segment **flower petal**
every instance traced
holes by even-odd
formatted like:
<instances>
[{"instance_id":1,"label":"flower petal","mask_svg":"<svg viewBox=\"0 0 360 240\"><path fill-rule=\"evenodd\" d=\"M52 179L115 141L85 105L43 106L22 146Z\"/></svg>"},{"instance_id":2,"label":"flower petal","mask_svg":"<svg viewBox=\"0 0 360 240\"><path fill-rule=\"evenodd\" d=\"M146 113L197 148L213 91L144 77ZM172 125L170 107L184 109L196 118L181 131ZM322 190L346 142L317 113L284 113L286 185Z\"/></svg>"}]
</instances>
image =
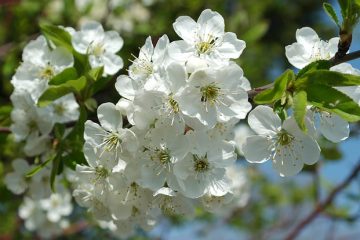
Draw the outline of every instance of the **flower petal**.
<instances>
[{"instance_id":1,"label":"flower petal","mask_svg":"<svg viewBox=\"0 0 360 240\"><path fill-rule=\"evenodd\" d=\"M102 127L108 131L115 132L122 128L123 121L122 120L122 116L120 112L118 111L113 103L104 103L99 106L97 111L98 115L98 118Z\"/></svg>"},{"instance_id":2,"label":"flower petal","mask_svg":"<svg viewBox=\"0 0 360 240\"><path fill-rule=\"evenodd\" d=\"M271 141L266 138L267 137L261 136L251 136L246 138L241 148L244 155L244 156L248 162L255 163L262 163L266 161L270 158L271 154L271 148L270 150Z\"/></svg>"},{"instance_id":3,"label":"flower petal","mask_svg":"<svg viewBox=\"0 0 360 240\"><path fill-rule=\"evenodd\" d=\"M262 106L258 106L253 110L249 113L248 120L249 125L257 134L271 135L271 136L276 134L281 126L281 119L274 113L272 108L265 106L260 105Z\"/></svg>"}]
</instances>

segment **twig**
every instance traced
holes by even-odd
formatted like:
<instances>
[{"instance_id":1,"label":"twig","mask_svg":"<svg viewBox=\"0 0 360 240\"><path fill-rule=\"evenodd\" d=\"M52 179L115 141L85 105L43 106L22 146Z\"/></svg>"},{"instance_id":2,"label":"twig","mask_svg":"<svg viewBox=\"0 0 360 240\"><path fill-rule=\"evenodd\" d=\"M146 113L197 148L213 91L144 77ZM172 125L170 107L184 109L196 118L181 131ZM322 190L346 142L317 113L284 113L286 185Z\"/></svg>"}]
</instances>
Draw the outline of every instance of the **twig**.
<instances>
[{"instance_id":1,"label":"twig","mask_svg":"<svg viewBox=\"0 0 360 240\"><path fill-rule=\"evenodd\" d=\"M331 59L332 64L333 66L336 65L349 61L360 58L360 50L347 54L341 58L337 58L335 57Z\"/></svg>"},{"instance_id":2,"label":"twig","mask_svg":"<svg viewBox=\"0 0 360 240\"><path fill-rule=\"evenodd\" d=\"M291 240L295 239L302 230L311 222L324 210L331 204L339 192L341 192L346 186L350 184L352 180L356 177L360 170L360 160L358 163L352 171L351 173L343 182L333 189L325 200L317 205L313 211L306 217L295 227L293 231L290 232L285 239L286 240Z\"/></svg>"},{"instance_id":3,"label":"twig","mask_svg":"<svg viewBox=\"0 0 360 240\"><path fill-rule=\"evenodd\" d=\"M257 95L259 93L263 91L272 87L273 87L273 84L275 83L269 83L271 84L264 85L264 86L252 89L247 92L248 93L248 97L251 99Z\"/></svg>"},{"instance_id":4,"label":"twig","mask_svg":"<svg viewBox=\"0 0 360 240\"><path fill-rule=\"evenodd\" d=\"M10 129L5 127L0 127L0 133L11 133Z\"/></svg>"}]
</instances>

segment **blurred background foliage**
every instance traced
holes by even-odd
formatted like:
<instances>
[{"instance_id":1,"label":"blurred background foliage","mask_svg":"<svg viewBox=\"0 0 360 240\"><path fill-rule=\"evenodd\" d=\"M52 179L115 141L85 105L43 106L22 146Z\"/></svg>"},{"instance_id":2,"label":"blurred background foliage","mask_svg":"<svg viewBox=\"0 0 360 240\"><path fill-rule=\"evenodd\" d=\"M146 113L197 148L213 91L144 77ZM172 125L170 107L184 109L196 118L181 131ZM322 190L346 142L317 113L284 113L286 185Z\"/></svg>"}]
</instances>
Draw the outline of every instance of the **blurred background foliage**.
<instances>
[{"instance_id":1,"label":"blurred background foliage","mask_svg":"<svg viewBox=\"0 0 360 240\"><path fill-rule=\"evenodd\" d=\"M119 74L125 73L133 58L131 54L137 55L147 36L152 36L154 42L164 34L168 35L171 41L179 39L173 29L172 24L178 16L186 15L196 19L202 11L207 8L218 11L225 19L226 31L235 32L239 38L246 41L247 47L238 61L254 88L269 82L290 65L286 60L284 46L295 42L295 30L305 25L313 27L324 40L336 35L336 28L322 19L322 0L316 0L181 0L158 0L149 5L149 1L131 0L110 1L100 0L0 0L0 128L9 127L11 122L9 116L11 109L9 97L12 91L10 80L21 60L22 50L26 44L40 34L39 24L43 22L77 28L81 22L91 19L102 22L107 29L114 29L120 32L125 44L119 54L124 60L125 66ZM318 190L319 179L318 172L319 165L308 168L311 173L304 178L281 180L281 184L252 166L246 164L251 188L250 201L246 208L234 211L226 222L246 232L254 239L277 239L277 232L286 232L306 212L313 208L314 204L327 190ZM0 181L0 239L34 239L34 236L23 228L17 214L17 209L22 199L10 193ZM8 132L0 132L0 180L10 169L12 160L18 156L20 146L14 143ZM59 239L106 239L110 237L108 232L94 227L87 227L74 225L74 230ZM107 101L116 102L119 98L114 87L115 79L94 97L100 103ZM341 159L342 154L336 145L324 141L323 158L330 160ZM349 209L333 206L327 213L330 217L351 222L358 220L349 218ZM91 222L90 218L80 208L72 216L73 222L82 223L84 218ZM199 211L198 218L208 221L215 221L217 217L213 215ZM169 220L175 224L182 224L182 219L173 218ZM322 184L330 189L331 183L322 180ZM133 239L147 239L143 233ZM359 196L352 194L352 199L359 202ZM113 6L117 2L123 2L120 6Z\"/></svg>"}]
</instances>

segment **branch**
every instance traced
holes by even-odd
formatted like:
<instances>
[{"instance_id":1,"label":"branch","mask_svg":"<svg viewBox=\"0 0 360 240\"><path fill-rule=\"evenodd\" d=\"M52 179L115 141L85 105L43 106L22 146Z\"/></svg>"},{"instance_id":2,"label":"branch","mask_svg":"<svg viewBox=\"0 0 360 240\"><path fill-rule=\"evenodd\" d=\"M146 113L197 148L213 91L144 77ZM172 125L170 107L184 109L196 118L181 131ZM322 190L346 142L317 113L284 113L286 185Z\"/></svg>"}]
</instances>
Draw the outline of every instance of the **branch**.
<instances>
[{"instance_id":1,"label":"branch","mask_svg":"<svg viewBox=\"0 0 360 240\"><path fill-rule=\"evenodd\" d=\"M5 127L0 127L0 133L11 133L10 129Z\"/></svg>"},{"instance_id":2,"label":"branch","mask_svg":"<svg viewBox=\"0 0 360 240\"><path fill-rule=\"evenodd\" d=\"M261 87L255 88L248 91L247 90L248 96L248 98L252 99L253 98L259 93L270 88L272 88L274 83L270 83L270 84L265 85Z\"/></svg>"},{"instance_id":3,"label":"branch","mask_svg":"<svg viewBox=\"0 0 360 240\"><path fill-rule=\"evenodd\" d=\"M360 50L347 54L340 58L335 56L331 59L330 60L332 66L333 66L346 62L360 58ZM257 94L265 90L273 87L273 83L269 83L271 84L264 85L264 86L252 89L247 92L250 99L254 98Z\"/></svg>"},{"instance_id":4,"label":"branch","mask_svg":"<svg viewBox=\"0 0 360 240\"><path fill-rule=\"evenodd\" d=\"M324 201L319 203L311 213L305 218L295 227L293 231L292 230L285 239L286 240L291 240L295 239L306 226L310 223L324 210L331 204L339 192L340 192L351 183L351 182L357 175L360 171L360 161L359 161L351 173L345 180L332 190L328 196Z\"/></svg>"},{"instance_id":5,"label":"branch","mask_svg":"<svg viewBox=\"0 0 360 240\"><path fill-rule=\"evenodd\" d=\"M354 60L360 58L360 50L347 54L341 58L337 58L335 57L330 60L331 61L333 66L336 65L349 61Z\"/></svg>"}]
</instances>

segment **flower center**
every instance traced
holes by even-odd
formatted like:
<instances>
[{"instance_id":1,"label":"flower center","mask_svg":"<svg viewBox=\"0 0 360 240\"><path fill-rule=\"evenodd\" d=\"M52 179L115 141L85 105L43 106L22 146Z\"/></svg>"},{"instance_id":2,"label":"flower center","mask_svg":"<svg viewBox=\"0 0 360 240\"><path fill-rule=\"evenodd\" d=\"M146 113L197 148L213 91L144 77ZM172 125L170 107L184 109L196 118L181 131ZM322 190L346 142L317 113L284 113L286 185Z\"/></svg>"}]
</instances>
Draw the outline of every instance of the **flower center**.
<instances>
[{"instance_id":1,"label":"flower center","mask_svg":"<svg viewBox=\"0 0 360 240\"><path fill-rule=\"evenodd\" d=\"M277 135L278 137L277 142L281 145L283 146L288 145L294 140L294 137L286 131L285 130L281 130Z\"/></svg>"},{"instance_id":2,"label":"flower center","mask_svg":"<svg viewBox=\"0 0 360 240\"><path fill-rule=\"evenodd\" d=\"M194 157L194 170L197 172L205 172L209 170L209 163L206 156L205 157L201 157L201 158L196 155L192 156Z\"/></svg>"},{"instance_id":3,"label":"flower center","mask_svg":"<svg viewBox=\"0 0 360 240\"><path fill-rule=\"evenodd\" d=\"M212 83L208 85L200 88L201 96L201 101L204 102L209 102L212 104L214 104L216 101L220 93L220 88L214 83Z\"/></svg>"},{"instance_id":4,"label":"flower center","mask_svg":"<svg viewBox=\"0 0 360 240\"><path fill-rule=\"evenodd\" d=\"M164 165L169 163L171 162L171 158L170 153L168 149L157 149L156 151L156 155L151 157L152 160L157 160L162 164Z\"/></svg>"},{"instance_id":5,"label":"flower center","mask_svg":"<svg viewBox=\"0 0 360 240\"><path fill-rule=\"evenodd\" d=\"M178 113L179 111L179 105L177 101L175 100L174 99L172 94L169 95L168 103L170 107L174 113Z\"/></svg>"},{"instance_id":6,"label":"flower center","mask_svg":"<svg viewBox=\"0 0 360 240\"><path fill-rule=\"evenodd\" d=\"M55 72L53 67L49 64L47 64L45 68L40 72L40 75L41 79L48 80L49 80L55 76Z\"/></svg>"},{"instance_id":7,"label":"flower center","mask_svg":"<svg viewBox=\"0 0 360 240\"><path fill-rule=\"evenodd\" d=\"M95 183L99 181L103 180L109 176L109 173L107 169L102 166L98 166L96 167L95 168Z\"/></svg>"},{"instance_id":8,"label":"flower center","mask_svg":"<svg viewBox=\"0 0 360 240\"><path fill-rule=\"evenodd\" d=\"M54 111L57 115L62 116L63 116L65 111L65 107L61 104L54 104Z\"/></svg>"},{"instance_id":9,"label":"flower center","mask_svg":"<svg viewBox=\"0 0 360 240\"><path fill-rule=\"evenodd\" d=\"M108 151L112 151L112 150L117 148L122 142L122 141L118 135L118 134L111 132L104 138L103 142L105 146L105 150Z\"/></svg>"},{"instance_id":10,"label":"flower center","mask_svg":"<svg viewBox=\"0 0 360 240\"><path fill-rule=\"evenodd\" d=\"M151 61L152 60L139 58L133 55L131 55L135 58L134 60L130 60L133 64L130 68L131 72L134 74L144 74L146 77L152 74L153 72L153 65Z\"/></svg>"},{"instance_id":11,"label":"flower center","mask_svg":"<svg viewBox=\"0 0 360 240\"><path fill-rule=\"evenodd\" d=\"M213 38L212 36L209 36L207 40L202 40L197 43L196 43L195 47L199 55L202 54L207 54L212 51L215 45L217 38Z\"/></svg>"},{"instance_id":12,"label":"flower center","mask_svg":"<svg viewBox=\"0 0 360 240\"><path fill-rule=\"evenodd\" d=\"M101 43L96 43L98 44L94 44L92 47L92 51L91 49L92 54L96 56L97 57L102 56L105 51L104 47L103 49L103 44Z\"/></svg>"}]
</instances>

